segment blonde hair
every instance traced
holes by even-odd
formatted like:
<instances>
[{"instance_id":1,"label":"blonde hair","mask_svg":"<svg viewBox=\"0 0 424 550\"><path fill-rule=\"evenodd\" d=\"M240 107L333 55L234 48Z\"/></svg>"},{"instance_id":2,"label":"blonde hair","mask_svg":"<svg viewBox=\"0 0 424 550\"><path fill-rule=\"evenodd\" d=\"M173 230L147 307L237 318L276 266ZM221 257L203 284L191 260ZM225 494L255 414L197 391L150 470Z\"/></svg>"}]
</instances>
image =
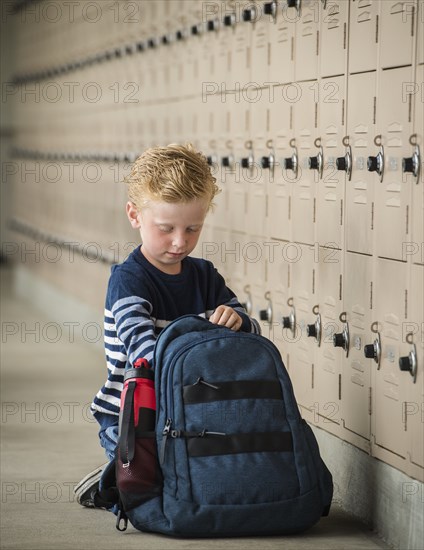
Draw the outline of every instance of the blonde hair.
<instances>
[{"instance_id":1,"label":"blonde hair","mask_svg":"<svg viewBox=\"0 0 424 550\"><path fill-rule=\"evenodd\" d=\"M216 180L213 176L205 156L193 148L191 144L182 145L172 144L163 147L159 146L147 149L133 164L131 172L124 180L127 185L128 199L140 210L152 200L162 201L170 203L188 202L194 199L205 199L210 209L213 205L213 199L220 190L216 184Z\"/></svg>"}]
</instances>

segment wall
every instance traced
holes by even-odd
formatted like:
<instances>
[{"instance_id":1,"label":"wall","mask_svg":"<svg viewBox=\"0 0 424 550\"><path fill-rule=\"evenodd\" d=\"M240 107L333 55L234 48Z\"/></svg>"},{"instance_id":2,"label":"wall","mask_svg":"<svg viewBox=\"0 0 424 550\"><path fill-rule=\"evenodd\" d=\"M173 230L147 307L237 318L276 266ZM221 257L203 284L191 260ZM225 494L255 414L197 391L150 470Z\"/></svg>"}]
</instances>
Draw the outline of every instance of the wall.
<instances>
[{"instance_id":1,"label":"wall","mask_svg":"<svg viewBox=\"0 0 424 550\"><path fill-rule=\"evenodd\" d=\"M5 105L13 111L13 159L2 171L14 194L9 223L13 236L4 249L6 256L25 265L32 273L100 312L111 262L122 261L138 241L124 217L125 191L122 180L135 156L151 145L190 141L207 155L222 191L205 228L197 253L213 261L284 356L304 418L327 433L416 480L423 481L424 363L423 121L424 87L424 1L297 0L264 3L171 1L139 2L53 2L21 3L20 9L4 8L3 19L14 29L15 77L6 87Z\"/></svg>"}]
</instances>

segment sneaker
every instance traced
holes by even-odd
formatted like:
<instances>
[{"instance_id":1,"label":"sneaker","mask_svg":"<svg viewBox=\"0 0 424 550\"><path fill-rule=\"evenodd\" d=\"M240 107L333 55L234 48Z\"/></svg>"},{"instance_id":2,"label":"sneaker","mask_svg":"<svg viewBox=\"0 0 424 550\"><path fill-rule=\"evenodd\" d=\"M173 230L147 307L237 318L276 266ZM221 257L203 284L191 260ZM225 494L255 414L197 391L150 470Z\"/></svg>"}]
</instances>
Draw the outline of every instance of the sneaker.
<instances>
[{"instance_id":1,"label":"sneaker","mask_svg":"<svg viewBox=\"0 0 424 550\"><path fill-rule=\"evenodd\" d=\"M99 487L99 482L104 470L109 463L106 463L91 472L87 475L76 485L74 489L74 493L79 504L85 507L93 508L97 507L94 501L94 496Z\"/></svg>"}]
</instances>

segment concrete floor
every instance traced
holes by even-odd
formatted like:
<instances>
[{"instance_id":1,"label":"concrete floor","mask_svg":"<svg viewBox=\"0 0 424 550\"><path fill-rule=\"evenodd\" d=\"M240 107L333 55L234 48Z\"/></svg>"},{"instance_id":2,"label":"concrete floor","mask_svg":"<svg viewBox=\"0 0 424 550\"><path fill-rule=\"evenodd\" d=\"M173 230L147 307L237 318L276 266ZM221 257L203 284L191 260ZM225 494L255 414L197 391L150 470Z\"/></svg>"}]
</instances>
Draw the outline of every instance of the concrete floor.
<instances>
[{"instance_id":1,"label":"concrete floor","mask_svg":"<svg viewBox=\"0 0 424 550\"><path fill-rule=\"evenodd\" d=\"M94 549L185 549L292 549L341 550L390 548L366 527L334 505L330 514L304 535L285 537L214 539L180 539L140 533L130 526L125 534L115 530L115 517L106 511L85 509L75 503L72 488L86 473L105 461L103 452L97 441L97 426L90 416L88 409L91 399L102 383L106 371L101 346L76 338L85 332L79 321L71 318L67 324L53 322L26 302L13 295L11 271L2 267L0 271L2 296L1 305L2 343L1 350L1 391L2 407L1 430L1 523L0 548L26 550ZM96 339L95 333L86 330L86 338L92 341Z\"/></svg>"}]
</instances>

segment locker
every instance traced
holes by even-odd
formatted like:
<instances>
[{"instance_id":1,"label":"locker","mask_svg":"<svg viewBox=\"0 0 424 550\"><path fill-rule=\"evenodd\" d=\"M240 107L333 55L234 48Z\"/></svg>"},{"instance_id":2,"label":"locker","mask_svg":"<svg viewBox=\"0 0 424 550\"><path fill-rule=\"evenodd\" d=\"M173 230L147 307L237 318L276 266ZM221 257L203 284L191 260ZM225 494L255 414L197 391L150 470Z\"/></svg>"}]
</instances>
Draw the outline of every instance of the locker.
<instances>
[{"instance_id":1,"label":"locker","mask_svg":"<svg viewBox=\"0 0 424 550\"><path fill-rule=\"evenodd\" d=\"M252 53L252 25L246 24L239 20L235 27L231 32L232 36L231 59L231 68L234 85L241 87L252 81L251 69L252 65L251 59Z\"/></svg>"},{"instance_id":2,"label":"locker","mask_svg":"<svg viewBox=\"0 0 424 550\"><path fill-rule=\"evenodd\" d=\"M417 26L417 45L416 50L417 54L416 61L417 64L424 64L424 6L422 0L418 0Z\"/></svg>"},{"instance_id":3,"label":"locker","mask_svg":"<svg viewBox=\"0 0 424 550\"><path fill-rule=\"evenodd\" d=\"M381 335L382 354L381 359L381 369L373 371L372 424L372 455L379 457L384 457L395 466L400 462L405 469L405 459L407 455L407 434L404 423L404 406L410 381L406 375L399 370L399 358L408 349L402 341L402 325L406 318L405 308L407 293L409 265L401 262L378 258L375 263L373 280L379 283L375 285L373 303L373 321L378 323L377 327Z\"/></svg>"},{"instance_id":4,"label":"locker","mask_svg":"<svg viewBox=\"0 0 424 550\"><path fill-rule=\"evenodd\" d=\"M250 74L253 84L257 87L266 86L269 81L269 18L263 12L260 5L254 5L256 13L252 22L251 45L252 50L251 54L252 70ZM241 82L242 87L246 85L246 82ZM245 23L246 26L251 23Z\"/></svg>"},{"instance_id":5,"label":"locker","mask_svg":"<svg viewBox=\"0 0 424 550\"><path fill-rule=\"evenodd\" d=\"M228 275L228 283L231 289L237 296L241 303L246 299L244 290L246 278L245 273L245 262L242 255L243 248L246 238L244 234L227 230L224 241L218 244L217 254L220 254L221 262L225 263L226 268L226 272Z\"/></svg>"},{"instance_id":6,"label":"locker","mask_svg":"<svg viewBox=\"0 0 424 550\"><path fill-rule=\"evenodd\" d=\"M316 291L315 292L315 302L318 306L318 310L321 320L322 333L320 346L314 345L314 397L316 401L314 405L314 413L322 422L318 425L328 431L334 431L340 423L340 396L341 373L340 366L342 359L346 354L345 350L335 348L333 344L334 335L342 332L344 327L340 318L342 302L342 287L343 257L341 251L334 248L326 248L315 245L313 248Z\"/></svg>"},{"instance_id":7,"label":"locker","mask_svg":"<svg viewBox=\"0 0 424 550\"><path fill-rule=\"evenodd\" d=\"M293 136L293 121L292 116L293 106L285 97L284 86L269 87L272 94L272 99L270 107L270 134L273 138L275 150L276 164L274 176L274 182L270 185L269 194L269 225L271 236L277 239L289 240L292 238L291 229L290 209L292 189L292 172L284 168L284 158L291 155L291 149L290 142Z\"/></svg>"},{"instance_id":8,"label":"locker","mask_svg":"<svg viewBox=\"0 0 424 550\"><path fill-rule=\"evenodd\" d=\"M405 423L408 434L408 446L411 465L409 473L414 478L424 481L424 459L423 436L424 404L424 378L423 374L424 358L424 315L423 311L424 295L424 267L420 265L412 265L410 291L408 295L408 322L404 323L402 331L402 355L408 355L413 349L416 353L417 371L415 383L408 373L400 373L407 378L407 402L405 406Z\"/></svg>"},{"instance_id":9,"label":"locker","mask_svg":"<svg viewBox=\"0 0 424 550\"><path fill-rule=\"evenodd\" d=\"M352 443L358 444L358 436L363 439L361 447L365 448L365 441L369 441L371 422L369 403L372 371L378 368L377 363L373 360L364 356L364 346L373 342L375 335L370 332L371 318L370 304L372 276L372 259L364 255L347 252L344 257L343 288L343 309L346 313L346 317L349 324L350 344L348 357L343 355L341 365L341 415L343 426L348 432L346 436Z\"/></svg>"},{"instance_id":10,"label":"locker","mask_svg":"<svg viewBox=\"0 0 424 550\"><path fill-rule=\"evenodd\" d=\"M374 184L376 188L375 220L376 242L376 251L378 256L402 260L402 253L403 243L407 241L410 233L409 208L412 190L411 180L402 171L402 159L410 154L409 138L412 132L412 126L410 106L411 97L404 84L413 82L410 67L381 71L379 75L376 129L381 138L384 147L385 167L383 180L379 186L378 176L374 174Z\"/></svg>"},{"instance_id":11,"label":"locker","mask_svg":"<svg viewBox=\"0 0 424 550\"><path fill-rule=\"evenodd\" d=\"M293 148L286 158L296 154L298 158L298 171L289 171L289 177L293 177L292 183L291 216L293 220L292 231L292 237L296 242L312 244L315 240L315 201L317 184L314 173L306 168L309 158L316 153L315 141L317 133L318 104L315 97L316 83L312 82L306 82L292 85L289 98L294 98L293 104L294 136Z\"/></svg>"},{"instance_id":12,"label":"locker","mask_svg":"<svg viewBox=\"0 0 424 550\"><path fill-rule=\"evenodd\" d=\"M281 13L277 10L276 20L269 23L270 60L269 71L269 80L271 83L280 84L294 81L294 49L295 25L293 21L287 18L285 12Z\"/></svg>"},{"instance_id":13,"label":"locker","mask_svg":"<svg viewBox=\"0 0 424 550\"><path fill-rule=\"evenodd\" d=\"M260 311L266 309L268 305L268 301L264 294L269 291L266 281L267 259L267 249L265 245L266 240L260 235L255 235L250 233L245 235L240 244L240 260L245 263L246 282L249 288L252 306L252 315L260 324L262 333L266 336L269 332L269 322L260 320Z\"/></svg>"},{"instance_id":14,"label":"locker","mask_svg":"<svg viewBox=\"0 0 424 550\"><path fill-rule=\"evenodd\" d=\"M271 239L267 248L268 267L267 274L267 285L270 290L272 298L272 325L270 328L270 338L279 350L287 367L287 358L289 351L290 336L287 335L287 330L283 328L282 320L289 312L289 307L287 303L289 298L289 274L290 266L285 253L288 243Z\"/></svg>"},{"instance_id":15,"label":"locker","mask_svg":"<svg viewBox=\"0 0 424 550\"><path fill-rule=\"evenodd\" d=\"M342 248L344 224L344 206L346 189L350 184L345 173L336 169L336 158L344 154L343 138L346 134L345 121L345 77L334 77L322 80L319 84L319 109L320 143L324 151L324 167L321 181L317 181L317 196L316 219L317 240L320 245L324 246L329 243L338 248ZM316 176L318 180L318 172Z\"/></svg>"},{"instance_id":16,"label":"locker","mask_svg":"<svg viewBox=\"0 0 424 550\"><path fill-rule=\"evenodd\" d=\"M347 57L348 31L348 24L349 2L341 0L339 1L327 1L325 10L321 10L320 19L321 26L320 29L321 47L320 56L320 76L324 77L340 75L346 73Z\"/></svg>"},{"instance_id":17,"label":"locker","mask_svg":"<svg viewBox=\"0 0 424 550\"><path fill-rule=\"evenodd\" d=\"M237 101L233 94L227 94L227 100L231 114L231 134L234 147L235 171L230 183L228 196L229 204L229 225L233 231L240 232L249 231L250 224L247 219L247 193L250 179L254 177L256 169L252 164L254 160L253 158L252 143L249 132L249 104L244 101Z\"/></svg>"},{"instance_id":18,"label":"locker","mask_svg":"<svg viewBox=\"0 0 424 550\"><path fill-rule=\"evenodd\" d=\"M294 16L296 21L295 28L295 81L299 81L316 79L318 75L319 43L319 23L322 12L320 6L320 2L316 0L304 0L301 5L301 10L300 15Z\"/></svg>"},{"instance_id":19,"label":"locker","mask_svg":"<svg viewBox=\"0 0 424 550\"><path fill-rule=\"evenodd\" d=\"M314 389L314 372L316 368L314 361L314 350L317 344L313 339L307 336L307 324L315 322L315 316L312 310L316 302L314 294L314 256L309 246L289 242L285 249L285 256L290 266L289 297L295 311L296 329L294 334L286 329L285 334L288 356L289 373L293 384L297 401L304 411L313 411L315 394Z\"/></svg>"},{"instance_id":20,"label":"locker","mask_svg":"<svg viewBox=\"0 0 424 550\"><path fill-rule=\"evenodd\" d=\"M404 251L404 259L411 258L414 263L424 264L424 172L423 165L424 143L424 65L419 65L416 70L416 75L413 100L415 104L414 109L413 138L411 135L408 157L416 151L417 144L419 145L420 159L421 166L419 176L415 177L410 173L407 177L407 183L412 186L412 243L403 246L408 247Z\"/></svg>"},{"instance_id":21,"label":"locker","mask_svg":"<svg viewBox=\"0 0 424 550\"><path fill-rule=\"evenodd\" d=\"M373 251L373 209L374 193L377 200L378 196L378 191L380 183L373 173L367 171L367 157L377 155L380 148L374 143L375 134L376 76L374 72L350 75L348 81L348 88L349 100L347 104L347 133L350 137L353 167L351 180L346 186L346 220L345 229L347 250L371 255Z\"/></svg>"},{"instance_id":22,"label":"locker","mask_svg":"<svg viewBox=\"0 0 424 550\"><path fill-rule=\"evenodd\" d=\"M380 1L381 36L379 50L379 64L381 68L385 68L394 67L411 64L413 59L413 47L415 39L417 10L417 4L416 0L407 1L393 0ZM396 40L392 39L396 35ZM402 47L398 46L402 43Z\"/></svg>"},{"instance_id":23,"label":"locker","mask_svg":"<svg viewBox=\"0 0 424 550\"><path fill-rule=\"evenodd\" d=\"M247 187L247 216L249 231L251 233L264 236L268 234L268 222L267 213L269 188L273 184L275 169L274 162L269 160L273 154L275 160L275 153L273 149L273 144L270 140L269 127L270 105L269 98L270 88L255 89L249 88L251 132L255 167ZM257 101L253 101L256 97Z\"/></svg>"}]
</instances>

